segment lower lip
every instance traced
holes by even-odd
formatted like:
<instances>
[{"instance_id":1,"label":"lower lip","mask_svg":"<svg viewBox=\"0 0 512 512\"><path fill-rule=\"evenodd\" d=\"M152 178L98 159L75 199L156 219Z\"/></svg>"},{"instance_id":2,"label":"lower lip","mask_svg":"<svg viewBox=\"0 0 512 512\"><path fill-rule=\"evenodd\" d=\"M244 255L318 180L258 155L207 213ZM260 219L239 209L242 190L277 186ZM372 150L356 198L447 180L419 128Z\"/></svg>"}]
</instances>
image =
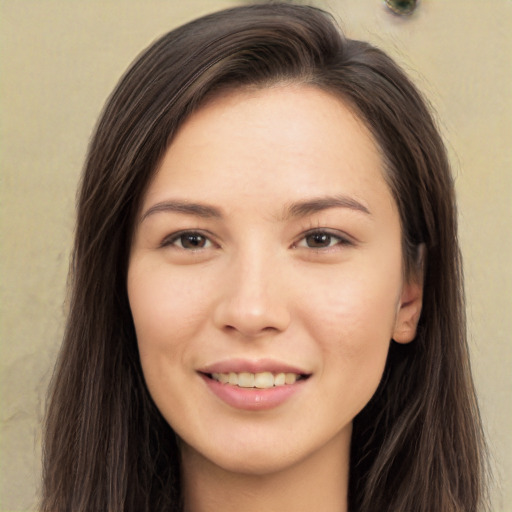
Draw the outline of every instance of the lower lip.
<instances>
[{"instance_id":1,"label":"lower lip","mask_svg":"<svg viewBox=\"0 0 512 512\"><path fill-rule=\"evenodd\" d=\"M293 384L273 387L268 389L246 388L221 383L202 374L201 375L204 381L210 390L220 399L232 407L239 409L251 411L259 411L273 409L283 404L302 388L307 380L299 380Z\"/></svg>"}]
</instances>

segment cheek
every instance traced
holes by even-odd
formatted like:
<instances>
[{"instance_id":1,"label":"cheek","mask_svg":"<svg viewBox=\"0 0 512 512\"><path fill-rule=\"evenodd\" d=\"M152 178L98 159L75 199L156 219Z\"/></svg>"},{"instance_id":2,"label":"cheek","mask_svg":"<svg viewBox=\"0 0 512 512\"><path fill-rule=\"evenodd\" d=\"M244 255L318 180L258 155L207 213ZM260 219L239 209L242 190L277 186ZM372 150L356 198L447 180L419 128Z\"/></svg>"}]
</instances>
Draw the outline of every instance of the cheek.
<instances>
[{"instance_id":1,"label":"cheek","mask_svg":"<svg viewBox=\"0 0 512 512\"><path fill-rule=\"evenodd\" d=\"M349 401L354 415L366 404L375 391L381 379L387 356L396 316L397 304L401 281L400 267L396 265L385 273L373 272L367 266L364 272L341 272L329 280L316 279L316 287L308 292L308 300L304 305L301 314L305 327L321 349L324 355L323 377L334 400ZM335 393L341 389L350 390L350 396L334 397Z\"/></svg>"},{"instance_id":2,"label":"cheek","mask_svg":"<svg viewBox=\"0 0 512 512\"><path fill-rule=\"evenodd\" d=\"M364 380L373 374L378 381L385 363L390 342L394 317L393 303L385 304L368 301L363 297L359 298L352 293L349 297L334 302L321 313L325 320L316 323L317 339L323 350L327 364L336 364L342 373L358 381Z\"/></svg>"},{"instance_id":3,"label":"cheek","mask_svg":"<svg viewBox=\"0 0 512 512\"><path fill-rule=\"evenodd\" d=\"M324 279L315 279L315 286L308 289L307 300L303 302L301 315L313 337L321 333L321 337L327 345L326 348L335 350L341 346L348 351L357 352L366 345L374 346L383 342L388 343L391 338L396 317L401 279L399 270L388 272L388 276L366 270L363 272L351 271L334 273ZM338 340L335 344L332 340Z\"/></svg>"},{"instance_id":4,"label":"cheek","mask_svg":"<svg viewBox=\"0 0 512 512\"><path fill-rule=\"evenodd\" d=\"M140 359L146 385L156 405L169 424L175 427L177 418L185 416L188 406L185 395L177 391L183 388L184 379L190 379L191 365L197 345L193 341L198 339L197 333L203 328L207 313L208 305L205 299L204 289L190 272L172 273L167 265L152 265L143 261L130 263L127 283L129 300L135 327Z\"/></svg>"},{"instance_id":5,"label":"cheek","mask_svg":"<svg viewBox=\"0 0 512 512\"><path fill-rule=\"evenodd\" d=\"M142 362L155 356L165 355L167 359L177 361L182 359L187 343L201 328L205 318L205 311L208 306L205 300L204 290L199 278L191 273L183 275L174 275L168 268L150 267L144 265L131 264L128 276L128 293L131 309L136 331L139 350Z\"/></svg>"}]
</instances>

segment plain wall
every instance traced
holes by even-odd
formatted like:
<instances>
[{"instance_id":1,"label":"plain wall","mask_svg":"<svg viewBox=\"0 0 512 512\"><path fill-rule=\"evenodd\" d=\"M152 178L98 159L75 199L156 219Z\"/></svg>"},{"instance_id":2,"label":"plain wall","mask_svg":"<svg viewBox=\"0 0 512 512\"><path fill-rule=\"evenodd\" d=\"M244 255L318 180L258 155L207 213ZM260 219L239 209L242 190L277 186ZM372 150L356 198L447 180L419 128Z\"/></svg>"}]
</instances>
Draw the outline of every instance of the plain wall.
<instances>
[{"instance_id":1,"label":"plain wall","mask_svg":"<svg viewBox=\"0 0 512 512\"><path fill-rule=\"evenodd\" d=\"M41 425L45 392L63 332L66 282L73 231L75 192L90 133L106 98L132 59L159 35L197 15L242 2L229 1L115 0L4 0L0 3L1 199L1 225L0 480L0 510L35 510L40 477ZM512 1L506 0L423 0L414 16L403 19L389 14L381 0L334 0L314 3L335 12L349 36L368 39L389 52L402 64L433 103L450 153L459 197L462 250L465 258L470 339L474 372L483 418L493 456L496 481L493 488L494 512L512 512L512 417L510 396L512 389L511 305L512 265Z\"/></svg>"}]
</instances>

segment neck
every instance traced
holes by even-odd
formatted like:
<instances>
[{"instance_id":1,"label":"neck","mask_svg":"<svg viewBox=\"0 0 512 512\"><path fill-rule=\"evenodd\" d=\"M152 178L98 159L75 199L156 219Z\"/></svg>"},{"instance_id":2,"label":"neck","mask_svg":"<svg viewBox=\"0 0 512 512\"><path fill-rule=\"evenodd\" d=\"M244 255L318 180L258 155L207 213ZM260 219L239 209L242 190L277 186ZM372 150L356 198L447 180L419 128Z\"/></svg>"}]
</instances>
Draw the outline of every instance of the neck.
<instances>
[{"instance_id":1,"label":"neck","mask_svg":"<svg viewBox=\"0 0 512 512\"><path fill-rule=\"evenodd\" d=\"M189 446L182 446L182 477L185 508L185 512L212 512L221 510L225 512L261 512L261 510L308 512L312 510L322 510L322 512L347 512L350 435L341 439L337 438L306 458L289 467L267 474L240 474L225 470L205 459Z\"/></svg>"}]
</instances>

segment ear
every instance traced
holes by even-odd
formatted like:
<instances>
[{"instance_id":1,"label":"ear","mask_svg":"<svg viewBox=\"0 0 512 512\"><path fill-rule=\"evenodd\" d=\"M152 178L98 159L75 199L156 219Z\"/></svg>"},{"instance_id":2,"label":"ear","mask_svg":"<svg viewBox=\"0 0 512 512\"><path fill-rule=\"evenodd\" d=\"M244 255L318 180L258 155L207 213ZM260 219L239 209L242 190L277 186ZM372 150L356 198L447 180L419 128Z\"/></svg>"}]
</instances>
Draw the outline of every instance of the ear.
<instances>
[{"instance_id":1,"label":"ear","mask_svg":"<svg viewBox=\"0 0 512 512\"><path fill-rule=\"evenodd\" d=\"M425 266L425 245L421 244L418 248L418 254L415 266L407 280L403 286L392 339L398 343L405 344L413 341L416 335L418 322L421 314L423 297L423 289Z\"/></svg>"}]
</instances>

